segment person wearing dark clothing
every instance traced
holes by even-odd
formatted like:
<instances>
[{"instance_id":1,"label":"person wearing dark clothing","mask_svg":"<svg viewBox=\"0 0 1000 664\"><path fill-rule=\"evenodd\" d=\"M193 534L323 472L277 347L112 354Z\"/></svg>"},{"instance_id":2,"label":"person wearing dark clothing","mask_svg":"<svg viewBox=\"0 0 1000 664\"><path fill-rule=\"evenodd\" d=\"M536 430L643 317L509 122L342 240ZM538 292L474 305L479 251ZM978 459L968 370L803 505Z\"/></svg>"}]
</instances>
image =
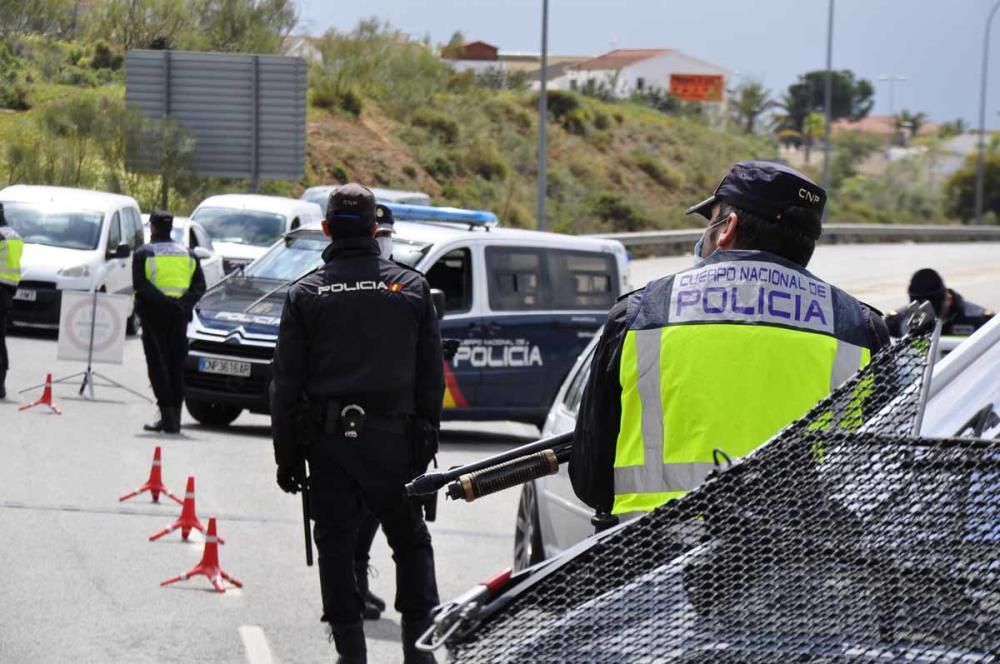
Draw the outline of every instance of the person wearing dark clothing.
<instances>
[{"instance_id":1,"label":"person wearing dark clothing","mask_svg":"<svg viewBox=\"0 0 1000 664\"><path fill-rule=\"evenodd\" d=\"M611 308L596 348L578 416L569 471L576 496L603 515L647 512L696 488L713 469L714 449L722 449L732 460L745 456L853 375L890 341L882 320L873 310L805 270L819 237L826 192L793 169L769 162L742 162L735 165L710 198L687 211L701 214L710 221L695 248L695 267L652 281L646 287L625 295Z\"/></svg>"},{"instance_id":2,"label":"person wearing dark clothing","mask_svg":"<svg viewBox=\"0 0 1000 664\"><path fill-rule=\"evenodd\" d=\"M933 269L923 268L913 274L908 287L908 295L911 302L930 302L943 322L942 334L950 336L969 336L992 319L996 312L965 300L960 294L946 286L941 276ZM902 337L905 333L905 306L899 310L890 311L885 318L890 334L895 337Z\"/></svg>"},{"instance_id":3,"label":"person wearing dark clothing","mask_svg":"<svg viewBox=\"0 0 1000 664\"><path fill-rule=\"evenodd\" d=\"M6 336L7 314L11 307L21 276L20 262L24 244L22 239L16 231L7 225L3 205L0 203L0 399L6 398L5 380L9 365L9 359L6 343Z\"/></svg>"},{"instance_id":4,"label":"person wearing dark clothing","mask_svg":"<svg viewBox=\"0 0 1000 664\"><path fill-rule=\"evenodd\" d=\"M187 248L171 239L173 217L169 212L155 211L150 215L151 242L138 248L133 256L132 278L136 301L136 312L142 322L142 337L149 377L160 413L159 420L143 426L146 431L176 433L180 431L181 410L184 396L183 367L188 349L187 326L192 318L194 308L206 290L206 283L197 257Z\"/></svg>"},{"instance_id":5,"label":"person wearing dark clothing","mask_svg":"<svg viewBox=\"0 0 1000 664\"><path fill-rule=\"evenodd\" d=\"M326 264L290 287L282 315L273 363L271 397L272 429L279 487L294 493L308 480L325 619L329 623L340 663L366 662L362 602L355 565L359 532L369 511L374 514L386 535L396 564L396 609L401 613L404 662L434 662L433 656L416 650L414 641L431 625L430 611L439 603L430 535L415 502L406 497L404 485L425 467L434 451L424 444L439 427L444 389L442 346L429 284L421 274L382 258L375 240L375 201L370 189L352 183L338 188L330 200L322 229L333 240L322 256ZM318 422L318 432L306 449L311 477L301 477L298 461L303 408Z\"/></svg>"}]
</instances>

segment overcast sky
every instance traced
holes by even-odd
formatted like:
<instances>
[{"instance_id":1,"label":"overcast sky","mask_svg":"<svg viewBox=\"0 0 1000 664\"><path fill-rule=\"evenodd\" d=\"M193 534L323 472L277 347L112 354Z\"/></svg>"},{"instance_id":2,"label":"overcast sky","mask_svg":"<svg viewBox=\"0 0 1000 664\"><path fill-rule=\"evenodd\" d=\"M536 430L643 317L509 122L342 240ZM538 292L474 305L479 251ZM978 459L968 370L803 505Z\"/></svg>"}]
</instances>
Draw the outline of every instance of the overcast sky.
<instances>
[{"instance_id":1,"label":"overcast sky","mask_svg":"<svg viewBox=\"0 0 1000 664\"><path fill-rule=\"evenodd\" d=\"M615 47L672 47L762 81L778 95L803 71L825 68L827 0L550 0L549 53L595 55ZM850 69L876 84L875 114L889 114L889 83L876 83L878 77L895 73L909 80L895 84L894 108L927 112L936 122L962 117L972 126L977 126L983 37L986 16L997 0L836 0L833 67ZM505 50L540 51L541 0L372 0L349 2L329 0L298 0L304 32L319 35L331 27L349 31L360 19L375 16L408 33L421 36L429 33L436 44L446 42L455 30L461 30L467 39L487 41ZM987 106L987 127L1000 127L1000 15L994 21Z\"/></svg>"}]
</instances>

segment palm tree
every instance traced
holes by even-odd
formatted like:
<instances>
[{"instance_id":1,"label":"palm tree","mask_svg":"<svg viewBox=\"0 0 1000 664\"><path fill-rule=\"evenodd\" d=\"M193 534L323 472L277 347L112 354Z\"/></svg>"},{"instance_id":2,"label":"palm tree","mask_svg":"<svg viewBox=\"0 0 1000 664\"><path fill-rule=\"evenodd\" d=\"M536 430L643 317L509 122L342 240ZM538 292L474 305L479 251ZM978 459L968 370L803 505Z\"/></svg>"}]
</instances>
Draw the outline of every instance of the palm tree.
<instances>
[{"instance_id":1,"label":"palm tree","mask_svg":"<svg viewBox=\"0 0 1000 664\"><path fill-rule=\"evenodd\" d=\"M764 87L760 81L746 81L734 90L730 91L730 110L733 117L748 135L754 133L757 120L761 114L779 105L771 96L770 91Z\"/></svg>"},{"instance_id":2,"label":"palm tree","mask_svg":"<svg viewBox=\"0 0 1000 664\"><path fill-rule=\"evenodd\" d=\"M811 149L815 141L823 136L825 128L825 117L820 113L816 112L812 112L805 117L802 131L805 147L805 161L808 165L810 158Z\"/></svg>"}]
</instances>

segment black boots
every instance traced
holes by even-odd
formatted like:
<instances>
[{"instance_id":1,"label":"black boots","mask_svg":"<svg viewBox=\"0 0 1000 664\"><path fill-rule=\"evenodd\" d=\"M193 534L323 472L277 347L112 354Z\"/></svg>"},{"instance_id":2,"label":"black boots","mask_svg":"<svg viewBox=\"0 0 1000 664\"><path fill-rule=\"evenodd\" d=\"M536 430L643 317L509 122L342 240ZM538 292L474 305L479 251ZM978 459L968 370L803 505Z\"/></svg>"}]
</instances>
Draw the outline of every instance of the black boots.
<instances>
[{"instance_id":1,"label":"black boots","mask_svg":"<svg viewBox=\"0 0 1000 664\"><path fill-rule=\"evenodd\" d=\"M365 620L378 620L386 608L386 604L382 599L375 595L370 590L368 576L368 564L356 565L355 572L358 588L363 604L363 616Z\"/></svg>"},{"instance_id":2,"label":"black boots","mask_svg":"<svg viewBox=\"0 0 1000 664\"><path fill-rule=\"evenodd\" d=\"M362 622L348 624L330 624L330 630L338 655L337 664L367 664L366 645Z\"/></svg>"},{"instance_id":3,"label":"black boots","mask_svg":"<svg viewBox=\"0 0 1000 664\"><path fill-rule=\"evenodd\" d=\"M417 650L415 646L416 640L432 626L434 620L429 616L419 620L408 620L404 617L402 621L402 636L404 659L404 664L436 664L436 660L432 653Z\"/></svg>"},{"instance_id":4,"label":"black boots","mask_svg":"<svg viewBox=\"0 0 1000 664\"><path fill-rule=\"evenodd\" d=\"M5 399L6 397L5 381L7 370L5 369L0 369L0 399Z\"/></svg>"},{"instance_id":5,"label":"black boots","mask_svg":"<svg viewBox=\"0 0 1000 664\"><path fill-rule=\"evenodd\" d=\"M180 408L160 407L160 419L152 423L143 425L144 431L159 432L175 434L180 432Z\"/></svg>"}]
</instances>

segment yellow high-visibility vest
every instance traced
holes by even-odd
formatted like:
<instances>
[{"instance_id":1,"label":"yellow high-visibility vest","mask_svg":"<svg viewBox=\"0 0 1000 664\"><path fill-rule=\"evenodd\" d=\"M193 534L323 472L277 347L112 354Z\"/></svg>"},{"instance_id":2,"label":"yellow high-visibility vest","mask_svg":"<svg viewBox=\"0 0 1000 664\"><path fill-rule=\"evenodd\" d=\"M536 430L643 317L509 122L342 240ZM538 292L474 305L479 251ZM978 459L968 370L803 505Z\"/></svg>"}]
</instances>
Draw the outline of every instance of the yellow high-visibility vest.
<instances>
[{"instance_id":1,"label":"yellow high-visibility vest","mask_svg":"<svg viewBox=\"0 0 1000 664\"><path fill-rule=\"evenodd\" d=\"M196 268L195 259L182 244L174 242L154 242L149 245L153 255L146 258L145 265L145 275L152 285L169 297L174 298L182 298L189 288Z\"/></svg>"},{"instance_id":2,"label":"yellow high-visibility vest","mask_svg":"<svg viewBox=\"0 0 1000 664\"><path fill-rule=\"evenodd\" d=\"M23 252L24 243L21 237L11 228L5 225L0 227L0 284L17 287L21 279L21 260Z\"/></svg>"},{"instance_id":3,"label":"yellow high-visibility vest","mask_svg":"<svg viewBox=\"0 0 1000 664\"><path fill-rule=\"evenodd\" d=\"M850 296L792 264L762 252L721 252L714 261L649 284L640 300L629 308L629 324L620 358L621 418L614 463L614 513L649 511L698 487L714 468L713 451L719 448L734 460L748 454L808 410L870 361L868 334L862 305Z\"/></svg>"}]
</instances>

